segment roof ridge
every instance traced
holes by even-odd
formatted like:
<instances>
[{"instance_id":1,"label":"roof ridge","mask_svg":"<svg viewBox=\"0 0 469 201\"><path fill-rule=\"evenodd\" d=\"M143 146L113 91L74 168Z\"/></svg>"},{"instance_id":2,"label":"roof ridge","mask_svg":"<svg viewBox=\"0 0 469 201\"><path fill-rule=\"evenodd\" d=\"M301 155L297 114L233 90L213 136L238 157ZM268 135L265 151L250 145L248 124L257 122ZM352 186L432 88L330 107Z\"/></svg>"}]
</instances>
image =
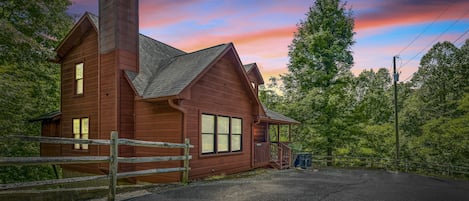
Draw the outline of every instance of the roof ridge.
<instances>
[{"instance_id":1,"label":"roof ridge","mask_svg":"<svg viewBox=\"0 0 469 201\"><path fill-rule=\"evenodd\" d=\"M223 44L219 44L211 47L206 48L191 52L175 56L175 57L179 57L188 55L197 53L208 50L214 48L220 47L222 46L232 44L230 43L221 43Z\"/></svg>"},{"instance_id":2,"label":"roof ridge","mask_svg":"<svg viewBox=\"0 0 469 201\"><path fill-rule=\"evenodd\" d=\"M184 51L172 46L167 44L163 42L158 40L144 34L140 33L138 34L140 35L155 42L161 43L162 44L167 47L177 50L183 53L183 54L187 54L188 53Z\"/></svg>"},{"instance_id":3,"label":"roof ridge","mask_svg":"<svg viewBox=\"0 0 469 201\"><path fill-rule=\"evenodd\" d=\"M84 11L86 12L83 14L88 15L90 15L95 17L99 17L99 16L95 14L88 11Z\"/></svg>"}]
</instances>

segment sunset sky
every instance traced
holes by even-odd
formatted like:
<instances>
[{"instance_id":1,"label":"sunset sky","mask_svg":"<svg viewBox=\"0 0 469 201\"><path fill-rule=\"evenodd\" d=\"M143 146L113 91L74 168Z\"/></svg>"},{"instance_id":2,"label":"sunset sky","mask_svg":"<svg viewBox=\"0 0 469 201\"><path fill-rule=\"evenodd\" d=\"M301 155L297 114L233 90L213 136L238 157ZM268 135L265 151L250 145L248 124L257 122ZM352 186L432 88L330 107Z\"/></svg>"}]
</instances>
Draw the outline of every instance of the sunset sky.
<instances>
[{"instance_id":1,"label":"sunset sky","mask_svg":"<svg viewBox=\"0 0 469 201\"><path fill-rule=\"evenodd\" d=\"M139 0L139 7L140 32L153 38L188 52L194 51L223 43L233 42L244 64L256 62L259 66L265 80L272 76L276 76L287 72L288 56L288 46L291 42L298 22L304 19L309 7L314 3L309 0L198 0ZM469 1L465 0L348 0L346 6L352 9L355 20L355 43L352 49L355 63L352 70L356 75L364 69L384 67L390 69L392 65L392 56L400 54L397 67L401 73L400 81L404 81L409 78L411 74L417 70L420 59L431 47L435 42L447 40L460 47L469 36ZM72 0L72 5L67 13L79 17L86 11L98 14L98 0Z\"/></svg>"}]
</instances>

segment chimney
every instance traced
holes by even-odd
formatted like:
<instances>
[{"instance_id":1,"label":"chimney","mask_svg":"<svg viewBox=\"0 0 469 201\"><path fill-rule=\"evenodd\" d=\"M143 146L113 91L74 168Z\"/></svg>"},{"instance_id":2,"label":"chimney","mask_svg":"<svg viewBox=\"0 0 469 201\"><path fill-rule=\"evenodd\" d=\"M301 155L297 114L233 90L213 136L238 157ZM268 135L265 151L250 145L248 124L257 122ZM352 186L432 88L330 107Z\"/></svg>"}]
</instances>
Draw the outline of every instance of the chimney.
<instances>
[{"instance_id":1,"label":"chimney","mask_svg":"<svg viewBox=\"0 0 469 201\"><path fill-rule=\"evenodd\" d=\"M116 52L117 66L119 70L130 70L138 73L138 43L139 37L138 16L138 0L99 0L99 26L100 54L102 55L112 52Z\"/></svg>"},{"instance_id":2,"label":"chimney","mask_svg":"<svg viewBox=\"0 0 469 201\"><path fill-rule=\"evenodd\" d=\"M99 0L99 55L98 94L99 101L98 110L98 131L101 139L110 139L110 135L111 131L118 131L119 138L134 138L134 101L135 93L131 87L125 75L125 71L132 71L138 73L139 69L138 64L139 37L138 28L138 0ZM119 156L132 156L134 152L133 148L124 146L119 146ZM119 171L132 171L133 165L131 164L119 164ZM109 152L109 148L105 146L101 146L98 153L106 156Z\"/></svg>"}]
</instances>

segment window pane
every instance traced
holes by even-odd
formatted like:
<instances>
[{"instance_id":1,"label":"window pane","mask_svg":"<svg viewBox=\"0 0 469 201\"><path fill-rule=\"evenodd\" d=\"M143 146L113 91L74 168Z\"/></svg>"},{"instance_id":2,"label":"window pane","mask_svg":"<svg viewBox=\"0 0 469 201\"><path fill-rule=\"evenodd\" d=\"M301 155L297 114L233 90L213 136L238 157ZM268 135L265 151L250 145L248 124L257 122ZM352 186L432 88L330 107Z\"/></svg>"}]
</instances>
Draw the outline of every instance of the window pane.
<instances>
[{"instance_id":1,"label":"window pane","mask_svg":"<svg viewBox=\"0 0 469 201\"><path fill-rule=\"evenodd\" d=\"M74 134L74 139L80 139L80 134L78 133L79 134ZM80 144L74 144L74 149L80 149Z\"/></svg>"},{"instance_id":2,"label":"window pane","mask_svg":"<svg viewBox=\"0 0 469 201\"><path fill-rule=\"evenodd\" d=\"M204 115L206 114L202 115L202 133L214 133L214 128L215 120L213 115Z\"/></svg>"},{"instance_id":3,"label":"window pane","mask_svg":"<svg viewBox=\"0 0 469 201\"><path fill-rule=\"evenodd\" d=\"M76 64L76 68L75 77L76 80L84 78L83 77L83 63L78 63L80 64Z\"/></svg>"},{"instance_id":4,"label":"window pane","mask_svg":"<svg viewBox=\"0 0 469 201\"><path fill-rule=\"evenodd\" d=\"M83 150L84 149L88 149L88 144L81 144ZM88 134L83 134L82 137L82 139L88 139Z\"/></svg>"},{"instance_id":5,"label":"window pane","mask_svg":"<svg viewBox=\"0 0 469 201\"><path fill-rule=\"evenodd\" d=\"M242 132L242 120L238 118L232 118L232 134L241 134Z\"/></svg>"},{"instance_id":6,"label":"window pane","mask_svg":"<svg viewBox=\"0 0 469 201\"><path fill-rule=\"evenodd\" d=\"M83 79L79 79L81 80L77 80L76 83L76 94L83 94Z\"/></svg>"},{"instance_id":7,"label":"window pane","mask_svg":"<svg viewBox=\"0 0 469 201\"><path fill-rule=\"evenodd\" d=\"M223 117L219 116L217 120L218 124L217 122L218 133L228 134L229 132L229 117Z\"/></svg>"},{"instance_id":8,"label":"window pane","mask_svg":"<svg viewBox=\"0 0 469 201\"><path fill-rule=\"evenodd\" d=\"M202 153L213 153L214 151L214 135L212 134L202 134Z\"/></svg>"},{"instance_id":9,"label":"window pane","mask_svg":"<svg viewBox=\"0 0 469 201\"><path fill-rule=\"evenodd\" d=\"M82 132L80 133L84 134L88 134L89 132L89 127L88 118L82 118L81 120Z\"/></svg>"},{"instance_id":10,"label":"window pane","mask_svg":"<svg viewBox=\"0 0 469 201\"><path fill-rule=\"evenodd\" d=\"M229 145L228 142L228 136L230 135L220 135L219 133L218 138L218 143L217 150L218 152L222 152L229 151L228 146Z\"/></svg>"},{"instance_id":11,"label":"window pane","mask_svg":"<svg viewBox=\"0 0 469 201\"><path fill-rule=\"evenodd\" d=\"M241 149L241 135L232 135L231 148L232 151L240 151Z\"/></svg>"},{"instance_id":12,"label":"window pane","mask_svg":"<svg viewBox=\"0 0 469 201\"><path fill-rule=\"evenodd\" d=\"M73 119L73 134L80 134L80 119Z\"/></svg>"}]
</instances>

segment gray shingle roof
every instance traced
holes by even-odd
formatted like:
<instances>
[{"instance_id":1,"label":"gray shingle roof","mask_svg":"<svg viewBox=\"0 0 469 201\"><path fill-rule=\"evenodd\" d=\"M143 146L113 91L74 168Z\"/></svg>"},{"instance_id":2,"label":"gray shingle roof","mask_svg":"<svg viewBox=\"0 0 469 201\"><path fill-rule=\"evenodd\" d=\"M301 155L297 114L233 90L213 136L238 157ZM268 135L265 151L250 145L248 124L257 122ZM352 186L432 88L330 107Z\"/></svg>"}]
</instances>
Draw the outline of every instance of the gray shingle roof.
<instances>
[{"instance_id":1,"label":"gray shingle roof","mask_svg":"<svg viewBox=\"0 0 469 201\"><path fill-rule=\"evenodd\" d=\"M143 96L145 91L152 80L156 77L163 66L166 63L174 57L185 54L185 52L172 47L143 35L140 35L139 40L139 74L131 71L126 71L127 76L130 78L134 87L140 96Z\"/></svg>"},{"instance_id":2,"label":"gray shingle roof","mask_svg":"<svg viewBox=\"0 0 469 201\"><path fill-rule=\"evenodd\" d=\"M48 113L29 120L29 122L32 122L46 120L50 120L60 116L61 114L61 112L59 111L54 111L49 113Z\"/></svg>"},{"instance_id":3,"label":"gray shingle roof","mask_svg":"<svg viewBox=\"0 0 469 201\"><path fill-rule=\"evenodd\" d=\"M138 94L144 98L154 98L178 95L184 89L227 48L229 44L223 44L209 48L190 53L185 52L144 35L140 34L139 39L139 72L126 71L126 72ZM99 18L91 13L85 13L89 15L96 27L98 27Z\"/></svg>"},{"instance_id":4,"label":"gray shingle roof","mask_svg":"<svg viewBox=\"0 0 469 201\"><path fill-rule=\"evenodd\" d=\"M269 119L276 121L280 123L292 123L299 124L301 123L289 117L285 116L284 115L277 112L271 110L266 107L267 106L262 105L266 113L266 115L268 118Z\"/></svg>"},{"instance_id":5,"label":"gray shingle roof","mask_svg":"<svg viewBox=\"0 0 469 201\"><path fill-rule=\"evenodd\" d=\"M243 65L246 72L248 72L254 67L255 63L251 63L249 64Z\"/></svg>"},{"instance_id":6,"label":"gray shingle roof","mask_svg":"<svg viewBox=\"0 0 469 201\"><path fill-rule=\"evenodd\" d=\"M173 96L180 93L192 82L208 67L228 49L233 44L223 44L194 52L188 53L141 34L139 36L139 72L127 71L125 72L131 81L138 94L144 98L155 98ZM266 114L265 120L270 122L287 124L294 123L299 124L300 122L276 112L268 109L261 104ZM84 14L90 18L96 29L99 29L99 17L88 12ZM38 117L31 121L49 119L60 115L60 112L54 112ZM252 70L256 64L252 63L244 65L244 69L247 73Z\"/></svg>"},{"instance_id":7,"label":"gray shingle roof","mask_svg":"<svg viewBox=\"0 0 469 201\"><path fill-rule=\"evenodd\" d=\"M180 55L172 58L165 64L158 68L157 72L149 82L145 90L141 96L144 98L153 98L177 95L184 89L219 56L225 51L229 44L220 45L194 52Z\"/></svg>"}]
</instances>

